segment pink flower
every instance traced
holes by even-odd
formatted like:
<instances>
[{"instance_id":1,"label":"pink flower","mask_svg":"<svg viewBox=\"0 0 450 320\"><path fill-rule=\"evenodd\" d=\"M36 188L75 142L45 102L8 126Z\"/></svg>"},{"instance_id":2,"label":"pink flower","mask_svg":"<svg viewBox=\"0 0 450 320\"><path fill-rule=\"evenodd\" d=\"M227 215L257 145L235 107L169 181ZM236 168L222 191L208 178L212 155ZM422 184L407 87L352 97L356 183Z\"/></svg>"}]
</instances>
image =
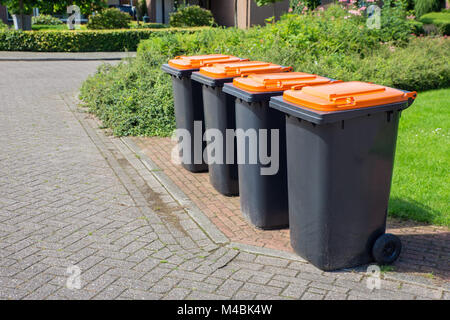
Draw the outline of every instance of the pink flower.
<instances>
[{"instance_id":1,"label":"pink flower","mask_svg":"<svg viewBox=\"0 0 450 320\"><path fill-rule=\"evenodd\" d=\"M294 9L290 8L289 7L288 12L292 12L293 10Z\"/></svg>"},{"instance_id":2,"label":"pink flower","mask_svg":"<svg viewBox=\"0 0 450 320\"><path fill-rule=\"evenodd\" d=\"M406 18L411 20L415 19L415 16L413 15L409 15L411 16L407 16Z\"/></svg>"},{"instance_id":3,"label":"pink flower","mask_svg":"<svg viewBox=\"0 0 450 320\"><path fill-rule=\"evenodd\" d=\"M320 6L319 11L324 11L324 9L325 8L321 7Z\"/></svg>"},{"instance_id":4,"label":"pink flower","mask_svg":"<svg viewBox=\"0 0 450 320\"><path fill-rule=\"evenodd\" d=\"M370 3L376 2L375 1L375 0L365 0Z\"/></svg>"},{"instance_id":5,"label":"pink flower","mask_svg":"<svg viewBox=\"0 0 450 320\"><path fill-rule=\"evenodd\" d=\"M363 6L359 8L359 11L363 11L367 8L364 6Z\"/></svg>"},{"instance_id":6,"label":"pink flower","mask_svg":"<svg viewBox=\"0 0 450 320\"><path fill-rule=\"evenodd\" d=\"M348 12L351 14L358 16L362 15L361 14L361 12L357 10L349 10Z\"/></svg>"}]
</instances>

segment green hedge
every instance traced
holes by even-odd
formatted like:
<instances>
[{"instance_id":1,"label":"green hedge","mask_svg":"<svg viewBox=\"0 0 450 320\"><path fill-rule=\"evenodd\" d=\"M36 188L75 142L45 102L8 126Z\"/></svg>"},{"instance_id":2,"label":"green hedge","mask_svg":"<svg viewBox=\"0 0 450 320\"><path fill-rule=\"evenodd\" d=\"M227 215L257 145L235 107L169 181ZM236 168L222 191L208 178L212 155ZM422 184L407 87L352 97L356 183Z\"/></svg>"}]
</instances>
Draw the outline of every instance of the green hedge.
<instances>
[{"instance_id":1,"label":"green hedge","mask_svg":"<svg viewBox=\"0 0 450 320\"><path fill-rule=\"evenodd\" d=\"M0 31L0 51L27 51L50 52L98 52L103 51L107 52L118 51L135 51L140 41L149 38L154 35L163 33L170 34L175 32L180 33L189 33L200 30L202 28L168 28L166 29L142 29L120 30L79 30L75 31L65 30L20 31L10 30Z\"/></svg>"},{"instance_id":2,"label":"green hedge","mask_svg":"<svg viewBox=\"0 0 450 320\"><path fill-rule=\"evenodd\" d=\"M425 24L431 24L435 25L439 32L444 35L450 35L450 11L445 11L441 12L434 12L423 15L420 19L421 22Z\"/></svg>"}]
</instances>

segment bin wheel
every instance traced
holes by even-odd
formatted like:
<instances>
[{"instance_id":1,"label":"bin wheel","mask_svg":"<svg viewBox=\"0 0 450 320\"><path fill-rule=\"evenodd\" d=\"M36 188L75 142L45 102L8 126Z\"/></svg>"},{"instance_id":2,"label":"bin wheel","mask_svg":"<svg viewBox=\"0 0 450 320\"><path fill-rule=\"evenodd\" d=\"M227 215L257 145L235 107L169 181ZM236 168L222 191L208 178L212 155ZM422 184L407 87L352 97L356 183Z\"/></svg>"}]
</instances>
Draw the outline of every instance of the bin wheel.
<instances>
[{"instance_id":1,"label":"bin wheel","mask_svg":"<svg viewBox=\"0 0 450 320\"><path fill-rule=\"evenodd\" d=\"M382 265L394 263L393 262L397 259L400 254L402 246L400 239L396 236L392 234L384 234L376 240L374 245L372 249L372 255L376 262Z\"/></svg>"}]
</instances>

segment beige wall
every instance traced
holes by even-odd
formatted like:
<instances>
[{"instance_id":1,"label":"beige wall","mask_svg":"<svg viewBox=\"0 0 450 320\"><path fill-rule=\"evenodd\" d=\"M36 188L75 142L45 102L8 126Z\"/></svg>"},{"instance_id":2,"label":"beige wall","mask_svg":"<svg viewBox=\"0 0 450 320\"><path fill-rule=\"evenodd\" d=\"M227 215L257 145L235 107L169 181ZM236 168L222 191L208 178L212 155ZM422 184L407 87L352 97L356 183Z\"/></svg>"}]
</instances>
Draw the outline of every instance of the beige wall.
<instances>
[{"instance_id":1,"label":"beige wall","mask_svg":"<svg viewBox=\"0 0 450 320\"><path fill-rule=\"evenodd\" d=\"M273 16L273 10L272 5L260 7L257 6L254 0L237 0L237 12L238 28L247 28L254 25L263 25L268 17ZM214 1L211 1L211 10L214 16L219 25L230 26L234 26L234 0L226 0ZM277 19L283 14L287 12L289 8L289 0L284 0L275 4L276 14Z\"/></svg>"},{"instance_id":2,"label":"beige wall","mask_svg":"<svg viewBox=\"0 0 450 320\"><path fill-rule=\"evenodd\" d=\"M254 25L261 25L265 24L265 19L269 17L273 16L273 10L271 5L268 6L258 7L254 0L237 0L237 10L238 28L247 28ZM211 10L217 23L224 26L234 26L234 0L211 0L210 2ZM151 21L161 21L161 12L160 14L162 0L147 0L147 4ZM282 14L287 13L289 6L289 0L284 0L275 4L277 20ZM168 14L173 8L173 0L164 0L166 13L165 17L168 24ZM189 4L195 4L199 2L198 0L190 0Z\"/></svg>"}]
</instances>

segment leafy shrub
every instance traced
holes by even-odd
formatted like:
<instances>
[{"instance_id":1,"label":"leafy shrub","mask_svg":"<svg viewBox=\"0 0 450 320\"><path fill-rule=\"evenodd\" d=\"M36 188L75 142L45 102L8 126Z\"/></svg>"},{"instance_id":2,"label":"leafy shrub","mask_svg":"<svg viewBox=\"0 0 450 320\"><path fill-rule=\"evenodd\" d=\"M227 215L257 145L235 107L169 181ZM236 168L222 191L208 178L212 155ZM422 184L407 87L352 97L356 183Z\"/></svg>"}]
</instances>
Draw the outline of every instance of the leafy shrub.
<instances>
[{"instance_id":1,"label":"leafy shrub","mask_svg":"<svg viewBox=\"0 0 450 320\"><path fill-rule=\"evenodd\" d=\"M20 12L20 2L17 0L2 0L0 5L3 5L7 7L9 13L12 14L19 14ZM36 5L36 0L24 0L22 1L23 7L23 14L30 15L32 14L33 10L33 9Z\"/></svg>"},{"instance_id":2,"label":"leafy shrub","mask_svg":"<svg viewBox=\"0 0 450 320\"><path fill-rule=\"evenodd\" d=\"M97 14L90 17L87 26L88 29L100 30L103 29L118 29L129 28L129 24L131 20L131 16L115 8L110 8L104 10Z\"/></svg>"},{"instance_id":3,"label":"leafy shrub","mask_svg":"<svg viewBox=\"0 0 450 320\"><path fill-rule=\"evenodd\" d=\"M450 35L450 11L445 11L441 12L434 12L423 15L420 19L421 22L425 24L431 24L435 25L440 33L444 35Z\"/></svg>"},{"instance_id":4,"label":"leafy shrub","mask_svg":"<svg viewBox=\"0 0 450 320\"><path fill-rule=\"evenodd\" d=\"M154 67L152 61L139 57L131 63L122 63L115 67L108 65L101 66L96 75L89 78L82 86L80 96L86 104L90 111L98 116L105 126L112 128L114 134L119 136L126 135L156 135L165 136L170 135L174 128L174 120L173 99L169 77L158 68Z\"/></svg>"},{"instance_id":5,"label":"leafy shrub","mask_svg":"<svg viewBox=\"0 0 450 320\"><path fill-rule=\"evenodd\" d=\"M290 9L291 7L293 13L299 14L304 12L307 10L313 10L317 8L321 3L321 0L290 0Z\"/></svg>"},{"instance_id":6,"label":"leafy shrub","mask_svg":"<svg viewBox=\"0 0 450 320\"><path fill-rule=\"evenodd\" d=\"M40 16L36 16L32 17L32 22L33 24L42 25L60 25L64 23L61 20L50 15L38 15Z\"/></svg>"},{"instance_id":7,"label":"leafy shrub","mask_svg":"<svg viewBox=\"0 0 450 320\"><path fill-rule=\"evenodd\" d=\"M183 7L170 15L169 25L173 27L183 27L206 26L212 26L215 22L211 11L204 9L197 5L193 5L191 6L187 6Z\"/></svg>"},{"instance_id":8,"label":"leafy shrub","mask_svg":"<svg viewBox=\"0 0 450 320\"><path fill-rule=\"evenodd\" d=\"M8 29L8 25L4 24L1 20L0 22L0 31L3 30L7 30Z\"/></svg>"},{"instance_id":9,"label":"leafy shrub","mask_svg":"<svg viewBox=\"0 0 450 320\"><path fill-rule=\"evenodd\" d=\"M187 32L192 32L199 29L194 28L186 29L169 28L167 29L153 29L125 30L97 30L99 31L87 30L70 31L54 30L26 32L11 30L0 32L0 50L9 51L29 51L52 52L73 52L130 51L135 51L138 45L141 40L150 38L154 33L170 33L177 32L183 34Z\"/></svg>"},{"instance_id":10,"label":"leafy shrub","mask_svg":"<svg viewBox=\"0 0 450 320\"><path fill-rule=\"evenodd\" d=\"M407 1L403 0L385 0L382 8L381 17L381 28L378 30L374 30L374 33L378 34L380 40L385 42L395 40L393 41L407 42L411 33L421 33L421 24L412 19L407 19Z\"/></svg>"},{"instance_id":11,"label":"leafy shrub","mask_svg":"<svg viewBox=\"0 0 450 320\"><path fill-rule=\"evenodd\" d=\"M368 81L408 90L423 90L450 87L450 39L438 38L416 38L399 46L388 44L382 44L366 30L360 28L354 24L358 19L338 19L332 20L326 15L315 24L313 16L287 16L281 21L272 25L252 28L248 30L215 28L210 28L191 33L155 33L151 38L140 43L137 58L129 63L116 67L105 67L83 84L81 97L91 111L104 121L105 125L111 128L115 135L134 135L165 136L170 135L174 126L173 101L170 78L161 71L161 65L174 56L214 53L230 54L246 58L293 66L294 70L318 74L336 79Z\"/></svg>"},{"instance_id":12,"label":"leafy shrub","mask_svg":"<svg viewBox=\"0 0 450 320\"><path fill-rule=\"evenodd\" d=\"M440 11L442 9L441 8L445 7L445 0L415 0L415 4L414 9L417 16L417 17L421 17L423 15L427 13Z\"/></svg>"},{"instance_id":13,"label":"leafy shrub","mask_svg":"<svg viewBox=\"0 0 450 320\"><path fill-rule=\"evenodd\" d=\"M130 26L131 29L153 29L168 28L169 26L165 24L159 23L138 23L140 24L135 23L131 23Z\"/></svg>"},{"instance_id":14,"label":"leafy shrub","mask_svg":"<svg viewBox=\"0 0 450 320\"><path fill-rule=\"evenodd\" d=\"M143 17L147 15L148 11L147 2L146 0L137 0L136 7L137 20L142 20Z\"/></svg>"}]
</instances>

